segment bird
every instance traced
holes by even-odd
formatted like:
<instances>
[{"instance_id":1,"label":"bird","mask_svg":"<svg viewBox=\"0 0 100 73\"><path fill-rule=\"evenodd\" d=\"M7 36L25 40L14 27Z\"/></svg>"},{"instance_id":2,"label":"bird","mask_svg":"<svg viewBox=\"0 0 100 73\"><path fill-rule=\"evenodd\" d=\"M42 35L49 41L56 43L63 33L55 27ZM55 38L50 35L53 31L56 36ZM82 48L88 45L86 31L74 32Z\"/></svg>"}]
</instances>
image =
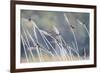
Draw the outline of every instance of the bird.
<instances>
[{"instance_id":1,"label":"bird","mask_svg":"<svg viewBox=\"0 0 100 73\"><path fill-rule=\"evenodd\" d=\"M31 21L31 18L27 19L30 21Z\"/></svg>"},{"instance_id":2,"label":"bird","mask_svg":"<svg viewBox=\"0 0 100 73\"><path fill-rule=\"evenodd\" d=\"M72 29L76 29L75 28L72 24L71 27Z\"/></svg>"}]
</instances>

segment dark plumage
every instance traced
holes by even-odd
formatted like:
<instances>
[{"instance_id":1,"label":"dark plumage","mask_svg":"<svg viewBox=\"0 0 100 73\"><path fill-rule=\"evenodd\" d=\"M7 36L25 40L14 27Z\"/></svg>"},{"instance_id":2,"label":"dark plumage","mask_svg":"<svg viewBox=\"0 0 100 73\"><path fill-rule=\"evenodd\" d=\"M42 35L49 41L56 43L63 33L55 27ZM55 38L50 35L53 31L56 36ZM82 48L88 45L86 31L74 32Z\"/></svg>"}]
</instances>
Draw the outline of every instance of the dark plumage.
<instances>
[{"instance_id":1,"label":"dark plumage","mask_svg":"<svg viewBox=\"0 0 100 73\"><path fill-rule=\"evenodd\" d=\"M27 19L30 21L31 21L31 18Z\"/></svg>"},{"instance_id":2,"label":"dark plumage","mask_svg":"<svg viewBox=\"0 0 100 73\"><path fill-rule=\"evenodd\" d=\"M76 29L75 28L72 24L71 27L72 29Z\"/></svg>"}]
</instances>

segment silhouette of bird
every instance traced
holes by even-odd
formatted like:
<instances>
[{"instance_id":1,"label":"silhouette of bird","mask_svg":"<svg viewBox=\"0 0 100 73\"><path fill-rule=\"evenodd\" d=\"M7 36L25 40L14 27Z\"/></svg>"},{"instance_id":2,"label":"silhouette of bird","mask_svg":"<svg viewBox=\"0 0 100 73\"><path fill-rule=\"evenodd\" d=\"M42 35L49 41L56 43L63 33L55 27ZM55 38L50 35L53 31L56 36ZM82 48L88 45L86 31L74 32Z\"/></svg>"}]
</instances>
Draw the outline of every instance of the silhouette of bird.
<instances>
[{"instance_id":1,"label":"silhouette of bird","mask_svg":"<svg viewBox=\"0 0 100 73\"><path fill-rule=\"evenodd\" d=\"M31 18L27 19L30 21L31 21Z\"/></svg>"},{"instance_id":2,"label":"silhouette of bird","mask_svg":"<svg viewBox=\"0 0 100 73\"><path fill-rule=\"evenodd\" d=\"M72 29L76 29L75 28L72 24L71 27Z\"/></svg>"}]
</instances>

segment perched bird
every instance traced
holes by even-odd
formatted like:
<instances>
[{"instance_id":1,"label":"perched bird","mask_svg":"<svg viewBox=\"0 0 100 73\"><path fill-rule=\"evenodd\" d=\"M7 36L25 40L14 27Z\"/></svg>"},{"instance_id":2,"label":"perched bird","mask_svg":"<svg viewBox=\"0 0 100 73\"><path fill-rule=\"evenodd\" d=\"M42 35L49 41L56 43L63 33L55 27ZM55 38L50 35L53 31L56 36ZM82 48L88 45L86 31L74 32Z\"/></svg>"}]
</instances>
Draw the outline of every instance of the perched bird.
<instances>
[{"instance_id":1,"label":"perched bird","mask_svg":"<svg viewBox=\"0 0 100 73\"><path fill-rule=\"evenodd\" d=\"M31 18L27 19L30 21L31 21Z\"/></svg>"},{"instance_id":2,"label":"perched bird","mask_svg":"<svg viewBox=\"0 0 100 73\"><path fill-rule=\"evenodd\" d=\"M37 42L36 45L39 49L40 47L40 46Z\"/></svg>"},{"instance_id":3,"label":"perched bird","mask_svg":"<svg viewBox=\"0 0 100 73\"><path fill-rule=\"evenodd\" d=\"M72 25L70 25L72 29L74 29L76 28Z\"/></svg>"}]
</instances>

